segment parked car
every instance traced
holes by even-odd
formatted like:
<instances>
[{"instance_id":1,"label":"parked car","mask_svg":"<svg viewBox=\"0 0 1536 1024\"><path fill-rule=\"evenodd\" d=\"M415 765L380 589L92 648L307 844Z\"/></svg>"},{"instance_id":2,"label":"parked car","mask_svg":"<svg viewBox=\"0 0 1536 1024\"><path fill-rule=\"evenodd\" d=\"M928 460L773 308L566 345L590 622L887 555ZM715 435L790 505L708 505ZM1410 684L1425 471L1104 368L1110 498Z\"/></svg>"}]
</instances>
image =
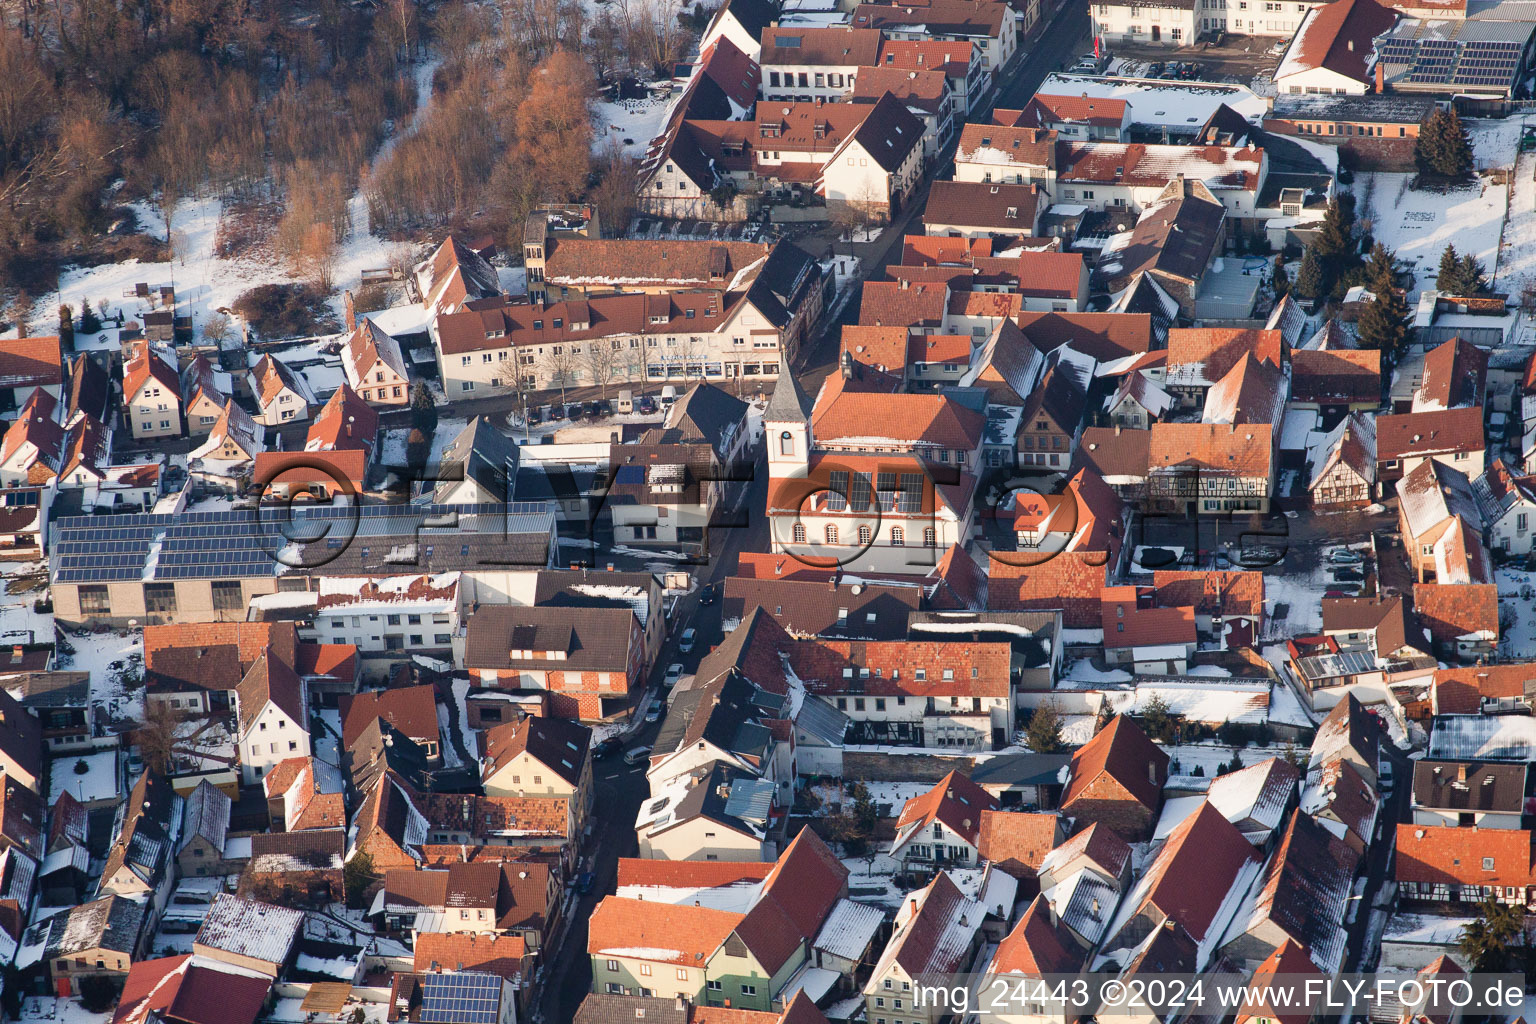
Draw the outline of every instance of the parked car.
<instances>
[{"instance_id":1,"label":"parked car","mask_svg":"<svg viewBox=\"0 0 1536 1024\"><path fill-rule=\"evenodd\" d=\"M613 411L612 403L606 399L600 399L593 403L598 415L611 415Z\"/></svg>"},{"instance_id":2,"label":"parked car","mask_svg":"<svg viewBox=\"0 0 1536 1024\"><path fill-rule=\"evenodd\" d=\"M595 874L592 872L584 872L575 878L575 888L578 893L584 895L591 891L595 883Z\"/></svg>"},{"instance_id":3,"label":"parked car","mask_svg":"<svg viewBox=\"0 0 1536 1024\"><path fill-rule=\"evenodd\" d=\"M598 418L602 413L597 401L592 401L585 404L584 409L585 415L589 418Z\"/></svg>"},{"instance_id":4,"label":"parked car","mask_svg":"<svg viewBox=\"0 0 1536 1024\"><path fill-rule=\"evenodd\" d=\"M663 683L666 688L672 688L680 679L684 672L684 666L680 663L673 663L667 667L664 678Z\"/></svg>"},{"instance_id":5,"label":"parked car","mask_svg":"<svg viewBox=\"0 0 1536 1024\"><path fill-rule=\"evenodd\" d=\"M1157 76L1159 80L1179 80L1181 76L1179 71L1170 67Z\"/></svg>"},{"instance_id":6,"label":"parked car","mask_svg":"<svg viewBox=\"0 0 1536 1024\"><path fill-rule=\"evenodd\" d=\"M1352 568L1330 568L1330 573L1334 581L1338 583L1361 583L1364 579L1364 574L1357 570Z\"/></svg>"},{"instance_id":7,"label":"parked car","mask_svg":"<svg viewBox=\"0 0 1536 1024\"><path fill-rule=\"evenodd\" d=\"M649 396L643 396L637 400L636 407L640 413L648 415L653 414L656 410L656 404L654 399Z\"/></svg>"},{"instance_id":8,"label":"parked car","mask_svg":"<svg viewBox=\"0 0 1536 1024\"><path fill-rule=\"evenodd\" d=\"M701 590L700 597L700 606L709 606L714 604L716 599L716 588L713 586L706 586Z\"/></svg>"},{"instance_id":9,"label":"parked car","mask_svg":"<svg viewBox=\"0 0 1536 1024\"><path fill-rule=\"evenodd\" d=\"M662 716L663 710L663 706L658 703L652 705L647 711L644 720L647 724L658 722Z\"/></svg>"},{"instance_id":10,"label":"parked car","mask_svg":"<svg viewBox=\"0 0 1536 1024\"><path fill-rule=\"evenodd\" d=\"M1180 63L1178 70L1180 78L1188 80L1197 79L1201 76L1202 70L1199 64L1189 62Z\"/></svg>"},{"instance_id":11,"label":"parked car","mask_svg":"<svg viewBox=\"0 0 1536 1024\"><path fill-rule=\"evenodd\" d=\"M566 414L564 406L560 405L556 405L550 408L549 417L550 421L561 421L566 418Z\"/></svg>"},{"instance_id":12,"label":"parked car","mask_svg":"<svg viewBox=\"0 0 1536 1024\"><path fill-rule=\"evenodd\" d=\"M618 753L622 747L622 741L616 737L610 737L600 741L593 746L592 750L594 758L605 759Z\"/></svg>"},{"instance_id":13,"label":"parked car","mask_svg":"<svg viewBox=\"0 0 1536 1024\"><path fill-rule=\"evenodd\" d=\"M623 760L628 764L633 765L645 760L651 752L651 746L637 746L627 751L624 755Z\"/></svg>"},{"instance_id":14,"label":"parked car","mask_svg":"<svg viewBox=\"0 0 1536 1024\"><path fill-rule=\"evenodd\" d=\"M584 415L583 408L580 403L574 403L567 406L566 411L568 418L573 422L581 420Z\"/></svg>"},{"instance_id":15,"label":"parked car","mask_svg":"<svg viewBox=\"0 0 1536 1024\"><path fill-rule=\"evenodd\" d=\"M1363 556L1347 548L1335 548L1328 554L1328 560L1337 565L1359 565L1364 561Z\"/></svg>"},{"instance_id":16,"label":"parked car","mask_svg":"<svg viewBox=\"0 0 1536 1024\"><path fill-rule=\"evenodd\" d=\"M696 630L692 627L688 627L682 632L679 649L683 653L688 653L692 651L694 647L696 639Z\"/></svg>"},{"instance_id":17,"label":"parked car","mask_svg":"<svg viewBox=\"0 0 1536 1024\"><path fill-rule=\"evenodd\" d=\"M1163 73L1165 66L1163 62L1155 61L1147 65L1144 71L1143 77L1148 78L1156 78Z\"/></svg>"}]
</instances>

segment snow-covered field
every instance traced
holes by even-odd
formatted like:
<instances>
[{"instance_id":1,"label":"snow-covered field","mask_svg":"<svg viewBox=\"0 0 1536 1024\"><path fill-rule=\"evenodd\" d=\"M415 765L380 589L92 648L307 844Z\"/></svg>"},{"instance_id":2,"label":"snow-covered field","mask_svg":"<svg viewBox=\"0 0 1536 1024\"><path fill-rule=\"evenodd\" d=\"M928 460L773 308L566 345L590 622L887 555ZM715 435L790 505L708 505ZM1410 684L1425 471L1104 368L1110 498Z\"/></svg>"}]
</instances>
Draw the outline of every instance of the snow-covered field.
<instances>
[{"instance_id":1,"label":"snow-covered field","mask_svg":"<svg viewBox=\"0 0 1536 1024\"><path fill-rule=\"evenodd\" d=\"M1377 172L1360 176L1354 191L1365 200L1357 216L1370 219L1374 238L1396 253L1398 260L1415 274L1415 290L1433 288L1441 254L1447 244L1455 244L1459 253L1471 253L1488 268L1493 267L1509 195L1508 185L1490 185L1480 179L1476 184L1446 193L1409 190L1410 173Z\"/></svg>"},{"instance_id":2,"label":"snow-covered field","mask_svg":"<svg viewBox=\"0 0 1536 1024\"><path fill-rule=\"evenodd\" d=\"M1373 236L1397 254L1398 259L1415 271L1417 288L1433 287L1441 253L1447 244L1454 244L1461 253L1472 252L1490 273L1495 269L1506 211L1511 209L1510 186L1489 184L1481 177L1476 184L1446 194L1408 189L1412 174L1377 172L1360 174L1352 189L1361 202L1356 216L1370 219ZM1499 120L1469 120L1465 122L1472 140L1475 163L1479 171L1512 166L1523 124L1522 118ZM1536 214L1520 234L1521 245L1510 257L1530 262L1536 270ZM1523 190L1517 183L1517 196L1523 195L1529 210L1533 186L1528 182Z\"/></svg>"},{"instance_id":3,"label":"snow-covered field","mask_svg":"<svg viewBox=\"0 0 1536 1024\"><path fill-rule=\"evenodd\" d=\"M595 103L596 114L594 118L593 152L602 156L614 142L620 145L625 155L637 159L643 157L650 141L660 133L672 102L671 98L648 98Z\"/></svg>"},{"instance_id":4,"label":"snow-covered field","mask_svg":"<svg viewBox=\"0 0 1536 1024\"><path fill-rule=\"evenodd\" d=\"M135 719L143 716L142 670L143 666L143 646L141 629L98 633L82 632L68 633L65 639L74 652L59 654L59 668L90 672L93 700L104 705L112 716L119 719Z\"/></svg>"}]
</instances>

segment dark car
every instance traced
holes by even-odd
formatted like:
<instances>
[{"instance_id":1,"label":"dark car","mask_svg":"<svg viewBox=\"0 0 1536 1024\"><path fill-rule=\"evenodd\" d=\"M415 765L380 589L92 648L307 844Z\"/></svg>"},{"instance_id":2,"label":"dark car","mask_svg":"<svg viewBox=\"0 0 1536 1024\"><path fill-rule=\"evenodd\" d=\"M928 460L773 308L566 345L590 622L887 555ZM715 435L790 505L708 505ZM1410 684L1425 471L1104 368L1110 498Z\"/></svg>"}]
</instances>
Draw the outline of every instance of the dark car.
<instances>
[{"instance_id":1,"label":"dark car","mask_svg":"<svg viewBox=\"0 0 1536 1024\"><path fill-rule=\"evenodd\" d=\"M714 604L717 596L715 587L710 586L702 589L699 602L701 606L709 606Z\"/></svg>"},{"instance_id":2,"label":"dark car","mask_svg":"<svg viewBox=\"0 0 1536 1024\"><path fill-rule=\"evenodd\" d=\"M605 759L614 756L620 752L623 746L622 740L616 737L610 737L597 742L592 749L594 758Z\"/></svg>"},{"instance_id":3,"label":"dark car","mask_svg":"<svg viewBox=\"0 0 1536 1024\"><path fill-rule=\"evenodd\" d=\"M551 421L565 420L566 416L564 406L556 405L550 408L549 417Z\"/></svg>"},{"instance_id":4,"label":"dark car","mask_svg":"<svg viewBox=\"0 0 1536 1024\"><path fill-rule=\"evenodd\" d=\"M568 418L573 421L581 420L584 415L583 408L580 403L574 403L567 406L566 410Z\"/></svg>"},{"instance_id":5,"label":"dark car","mask_svg":"<svg viewBox=\"0 0 1536 1024\"><path fill-rule=\"evenodd\" d=\"M536 408L532 408L527 411L526 419L527 425L536 425L542 422L540 411Z\"/></svg>"},{"instance_id":6,"label":"dark car","mask_svg":"<svg viewBox=\"0 0 1536 1024\"><path fill-rule=\"evenodd\" d=\"M584 872L575 878L575 886L577 893L585 895L591 891L595 882L595 875L591 872Z\"/></svg>"},{"instance_id":7,"label":"dark car","mask_svg":"<svg viewBox=\"0 0 1536 1024\"><path fill-rule=\"evenodd\" d=\"M1187 79L1197 79L1201 77L1203 70L1199 64L1193 63L1186 63L1181 65L1180 70L1180 77Z\"/></svg>"},{"instance_id":8,"label":"dark car","mask_svg":"<svg viewBox=\"0 0 1536 1024\"><path fill-rule=\"evenodd\" d=\"M1168 69L1157 76L1159 80L1178 80L1181 76L1177 70L1173 69Z\"/></svg>"},{"instance_id":9,"label":"dark car","mask_svg":"<svg viewBox=\"0 0 1536 1024\"><path fill-rule=\"evenodd\" d=\"M613 411L612 405L607 399L601 399L592 403L596 410L596 415L610 415Z\"/></svg>"},{"instance_id":10,"label":"dark car","mask_svg":"<svg viewBox=\"0 0 1536 1024\"><path fill-rule=\"evenodd\" d=\"M1331 575L1335 583L1359 583L1364 581L1364 574L1357 570L1344 568L1345 569L1330 569Z\"/></svg>"},{"instance_id":11,"label":"dark car","mask_svg":"<svg viewBox=\"0 0 1536 1024\"><path fill-rule=\"evenodd\" d=\"M1165 66L1163 62L1155 61L1147 65L1144 74L1144 78L1155 78L1162 74Z\"/></svg>"},{"instance_id":12,"label":"dark car","mask_svg":"<svg viewBox=\"0 0 1536 1024\"><path fill-rule=\"evenodd\" d=\"M643 396L636 402L636 408L643 414L653 414L656 410L656 404L653 398L649 396Z\"/></svg>"},{"instance_id":13,"label":"dark car","mask_svg":"<svg viewBox=\"0 0 1536 1024\"><path fill-rule=\"evenodd\" d=\"M590 418L596 418L602 414L599 403L594 400L585 404L584 409L586 416Z\"/></svg>"}]
</instances>

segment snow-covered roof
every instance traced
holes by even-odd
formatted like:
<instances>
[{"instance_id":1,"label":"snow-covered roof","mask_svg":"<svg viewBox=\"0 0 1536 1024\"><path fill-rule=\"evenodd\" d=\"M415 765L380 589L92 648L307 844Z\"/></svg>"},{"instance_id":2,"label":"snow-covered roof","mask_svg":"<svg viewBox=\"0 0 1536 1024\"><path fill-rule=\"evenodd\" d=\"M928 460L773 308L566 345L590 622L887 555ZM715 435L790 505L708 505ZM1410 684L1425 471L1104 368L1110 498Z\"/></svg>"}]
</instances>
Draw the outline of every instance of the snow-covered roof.
<instances>
[{"instance_id":1,"label":"snow-covered roof","mask_svg":"<svg viewBox=\"0 0 1536 1024\"><path fill-rule=\"evenodd\" d=\"M839 899L828 915L812 944L815 949L827 955L857 962L866 951L885 918L884 910L847 899Z\"/></svg>"},{"instance_id":2,"label":"snow-covered roof","mask_svg":"<svg viewBox=\"0 0 1536 1024\"><path fill-rule=\"evenodd\" d=\"M249 957L253 959L278 964L285 961L303 923L303 912L229 894L220 894L215 900L195 938L195 945Z\"/></svg>"}]
</instances>

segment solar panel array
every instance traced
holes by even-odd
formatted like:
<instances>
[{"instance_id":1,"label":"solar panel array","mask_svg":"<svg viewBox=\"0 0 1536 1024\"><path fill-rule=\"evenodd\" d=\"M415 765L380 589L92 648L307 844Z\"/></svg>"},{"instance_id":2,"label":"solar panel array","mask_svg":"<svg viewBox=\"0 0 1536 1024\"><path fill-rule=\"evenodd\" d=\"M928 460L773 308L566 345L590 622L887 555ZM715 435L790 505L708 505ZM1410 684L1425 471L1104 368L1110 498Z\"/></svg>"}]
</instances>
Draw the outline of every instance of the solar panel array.
<instances>
[{"instance_id":1,"label":"solar panel array","mask_svg":"<svg viewBox=\"0 0 1536 1024\"><path fill-rule=\"evenodd\" d=\"M221 578L275 575L287 566L277 560L278 552L292 543L317 543L324 538L330 547L340 546L365 527L384 526L387 534L410 536L418 529L452 525L454 516L512 516L546 511L543 502L460 505L270 506L263 508L196 513L69 517L57 521L58 539L52 559L55 583L67 583Z\"/></svg>"},{"instance_id":2,"label":"solar panel array","mask_svg":"<svg viewBox=\"0 0 1536 1024\"><path fill-rule=\"evenodd\" d=\"M1499 40L1464 41L1440 39L1415 39L1398 37L1386 40L1378 49L1378 57L1384 64L1409 66L1407 81L1411 83L1432 84L1445 83L1464 86L1486 86L1501 89L1509 89L1519 70L1522 46L1518 42Z\"/></svg>"},{"instance_id":3,"label":"solar panel array","mask_svg":"<svg viewBox=\"0 0 1536 1024\"><path fill-rule=\"evenodd\" d=\"M496 1024L499 1014L502 978L486 973L467 972L463 973L428 974L423 977L423 994L419 1020L425 1024Z\"/></svg>"}]
</instances>

